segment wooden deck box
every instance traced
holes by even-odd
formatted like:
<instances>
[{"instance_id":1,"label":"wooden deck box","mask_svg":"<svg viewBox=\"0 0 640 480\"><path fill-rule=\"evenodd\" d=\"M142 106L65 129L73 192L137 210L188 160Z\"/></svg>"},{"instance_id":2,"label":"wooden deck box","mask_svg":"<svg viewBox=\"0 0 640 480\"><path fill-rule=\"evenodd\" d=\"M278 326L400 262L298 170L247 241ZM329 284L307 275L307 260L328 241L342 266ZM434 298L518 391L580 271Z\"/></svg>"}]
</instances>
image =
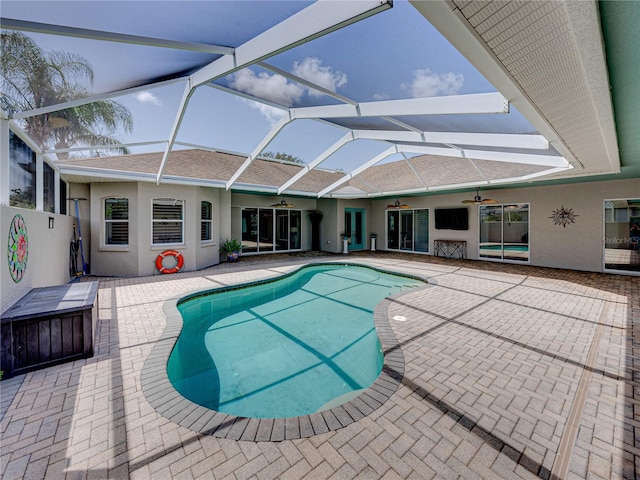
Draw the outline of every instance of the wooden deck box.
<instances>
[{"instance_id":1,"label":"wooden deck box","mask_svg":"<svg viewBox=\"0 0 640 480\"><path fill-rule=\"evenodd\" d=\"M97 318L97 302L98 282L82 282L65 285L33 289L1 315L0 368L3 372L3 378L8 378L34 370L75 359L92 357L94 350L94 337Z\"/></svg>"}]
</instances>

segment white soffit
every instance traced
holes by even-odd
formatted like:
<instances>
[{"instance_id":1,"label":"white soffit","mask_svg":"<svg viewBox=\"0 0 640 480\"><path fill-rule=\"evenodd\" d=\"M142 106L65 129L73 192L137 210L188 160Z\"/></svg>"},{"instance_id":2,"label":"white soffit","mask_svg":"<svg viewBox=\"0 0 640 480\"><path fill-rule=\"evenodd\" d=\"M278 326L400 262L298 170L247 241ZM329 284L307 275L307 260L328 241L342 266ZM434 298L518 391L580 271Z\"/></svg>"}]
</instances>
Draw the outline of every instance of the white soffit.
<instances>
[{"instance_id":1,"label":"white soffit","mask_svg":"<svg viewBox=\"0 0 640 480\"><path fill-rule=\"evenodd\" d=\"M554 148L577 168L561 175L585 175L620 172L620 163L597 7L596 1L564 1L508 2L493 0L412 1L413 6L459 50L529 121L543 135L548 139Z\"/></svg>"}]
</instances>

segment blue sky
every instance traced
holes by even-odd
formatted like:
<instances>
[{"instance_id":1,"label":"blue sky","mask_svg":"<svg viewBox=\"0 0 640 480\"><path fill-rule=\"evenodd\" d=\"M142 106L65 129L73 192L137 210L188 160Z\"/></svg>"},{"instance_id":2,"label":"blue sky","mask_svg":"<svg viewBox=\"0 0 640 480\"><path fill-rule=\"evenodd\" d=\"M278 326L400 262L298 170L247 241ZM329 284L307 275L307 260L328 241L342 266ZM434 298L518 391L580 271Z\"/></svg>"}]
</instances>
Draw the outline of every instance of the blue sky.
<instances>
[{"instance_id":1,"label":"blue sky","mask_svg":"<svg viewBox=\"0 0 640 480\"><path fill-rule=\"evenodd\" d=\"M396 0L391 9L270 58L266 62L359 102L433 96L491 92L495 90L408 2ZM251 32L256 32L302 8L305 3L269 1L253 3L243 2L52 2L4 1L2 16L124 33L235 46ZM190 100L177 140L249 154L276 122L282 111L212 88L200 86ZM204 64L212 60L203 54L37 34L28 34L46 49L72 51L86 57L93 65L96 77L93 90L97 92L114 90L114 85L121 85L161 73L169 67L178 70L195 61ZM132 135L116 134L119 139L126 142L162 140L168 138L184 84L174 84L114 99L131 109L134 119L134 131ZM272 72L254 66L221 79L217 83L248 94L259 95L286 107L294 107L327 103L327 97ZM309 162L345 134L345 130L312 120L299 121L287 126L265 150L286 152ZM387 143L360 140L340 151L321 165L326 168L341 168L349 170L387 148ZM524 133L532 129L517 113L513 119L499 123L500 130L506 125L514 132ZM163 150L161 145L133 148L134 152ZM491 131L482 120L476 124ZM439 119L443 125L450 124L450 119ZM161 13L162 22L153 18Z\"/></svg>"}]
</instances>

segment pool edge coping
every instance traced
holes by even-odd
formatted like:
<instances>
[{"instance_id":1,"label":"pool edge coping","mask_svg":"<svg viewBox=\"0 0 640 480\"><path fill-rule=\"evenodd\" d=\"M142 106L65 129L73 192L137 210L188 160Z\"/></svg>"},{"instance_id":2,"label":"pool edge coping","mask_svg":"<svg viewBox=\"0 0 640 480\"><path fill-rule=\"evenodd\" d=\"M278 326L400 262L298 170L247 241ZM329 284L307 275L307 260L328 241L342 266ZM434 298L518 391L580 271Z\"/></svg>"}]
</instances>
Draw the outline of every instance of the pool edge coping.
<instances>
[{"instance_id":1,"label":"pool edge coping","mask_svg":"<svg viewBox=\"0 0 640 480\"><path fill-rule=\"evenodd\" d=\"M394 300L409 293L428 288L431 284L427 277L399 272L371 266L357 262L313 262L300 265L289 272L260 280L187 293L164 302L163 310L166 320L165 329L153 346L149 356L145 359L141 373L141 385L144 396L157 413L171 421L192 431L221 438L255 442L293 440L312 437L320 434L338 430L357 422L370 415L387 402L397 390L404 375L405 362L401 347L391 326L388 316L388 309ZM390 295L377 304L374 310L374 325L382 346L383 362L381 373L372 384L351 400L326 410L307 415L282 418L256 418L240 417L216 411L195 403L181 395L170 382L166 368L168 360L182 329L183 321L177 306L182 301L212 292L219 292L276 281L296 273L305 267L328 264L358 266L390 274L412 278L425 282L424 286Z\"/></svg>"}]
</instances>

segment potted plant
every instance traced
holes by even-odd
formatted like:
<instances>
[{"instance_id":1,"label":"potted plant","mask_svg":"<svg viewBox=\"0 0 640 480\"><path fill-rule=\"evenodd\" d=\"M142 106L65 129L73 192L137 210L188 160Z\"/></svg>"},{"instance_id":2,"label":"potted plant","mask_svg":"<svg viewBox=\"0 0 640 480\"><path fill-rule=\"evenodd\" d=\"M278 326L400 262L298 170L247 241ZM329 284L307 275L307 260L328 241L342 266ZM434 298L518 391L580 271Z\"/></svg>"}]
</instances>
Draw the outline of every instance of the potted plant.
<instances>
[{"instance_id":1,"label":"potted plant","mask_svg":"<svg viewBox=\"0 0 640 480\"><path fill-rule=\"evenodd\" d=\"M240 241L236 239L226 239L221 245L220 249L220 253L226 257L228 262L233 262L237 261L240 254L242 250L242 245Z\"/></svg>"}]
</instances>

